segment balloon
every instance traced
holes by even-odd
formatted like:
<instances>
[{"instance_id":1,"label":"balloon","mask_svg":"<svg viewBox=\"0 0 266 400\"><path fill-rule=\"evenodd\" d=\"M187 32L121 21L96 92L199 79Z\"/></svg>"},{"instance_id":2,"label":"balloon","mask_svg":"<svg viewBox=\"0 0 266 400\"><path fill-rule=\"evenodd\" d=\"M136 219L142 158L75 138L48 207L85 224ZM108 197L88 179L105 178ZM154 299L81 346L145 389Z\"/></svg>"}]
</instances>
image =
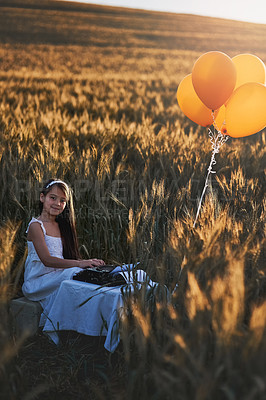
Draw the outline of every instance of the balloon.
<instances>
[{"instance_id":1,"label":"balloon","mask_svg":"<svg viewBox=\"0 0 266 400\"><path fill-rule=\"evenodd\" d=\"M226 134L227 134L227 130L225 118L226 109L225 105L222 105L219 110L215 118L214 127L220 131L221 133Z\"/></svg>"},{"instance_id":2,"label":"balloon","mask_svg":"<svg viewBox=\"0 0 266 400\"><path fill-rule=\"evenodd\" d=\"M190 73L183 79L179 85L177 92L177 100L180 107L184 114L194 122L202 126L207 126L212 125L213 121L212 113L210 109L205 106L198 97L194 89L192 82L192 77Z\"/></svg>"},{"instance_id":3,"label":"balloon","mask_svg":"<svg viewBox=\"0 0 266 400\"><path fill-rule=\"evenodd\" d=\"M236 68L230 57L224 53L216 51L212 51L202 55L195 63L192 70L192 80L194 88L198 96L205 105L210 109L215 110L222 106L229 98L234 89L236 81Z\"/></svg>"},{"instance_id":4,"label":"balloon","mask_svg":"<svg viewBox=\"0 0 266 400\"><path fill-rule=\"evenodd\" d=\"M236 68L237 74L237 78L236 82L235 89L245 83L252 82L256 82L260 83L265 84L266 78L266 69L264 64L262 60L256 56L251 54L241 54L231 58Z\"/></svg>"},{"instance_id":5,"label":"balloon","mask_svg":"<svg viewBox=\"0 0 266 400\"><path fill-rule=\"evenodd\" d=\"M251 135L263 129L266 125L266 86L260 83L254 82L250 82L242 85L236 89L233 93L226 106L226 111L225 116L228 135L235 137L242 137Z\"/></svg>"}]
</instances>

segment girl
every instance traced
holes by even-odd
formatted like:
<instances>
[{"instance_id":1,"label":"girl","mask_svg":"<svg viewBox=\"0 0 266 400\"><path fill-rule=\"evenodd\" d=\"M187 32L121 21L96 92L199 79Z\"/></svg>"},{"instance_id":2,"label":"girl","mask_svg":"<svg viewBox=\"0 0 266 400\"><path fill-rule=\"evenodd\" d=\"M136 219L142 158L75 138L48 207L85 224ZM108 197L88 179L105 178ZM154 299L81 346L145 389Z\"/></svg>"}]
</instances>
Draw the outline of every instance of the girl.
<instances>
[{"instance_id":1,"label":"girl","mask_svg":"<svg viewBox=\"0 0 266 400\"><path fill-rule=\"evenodd\" d=\"M44 324L45 316L49 311L61 282L64 280L72 278L74 274L87 267L104 265L104 260L94 259L81 260L79 255L72 194L71 190L65 182L57 179L50 179L44 186L40 195L40 216L31 220L28 226L27 233L28 254L25 265L24 282L22 289L24 295L31 300L40 302L44 311L41 320L40 325Z\"/></svg>"}]
</instances>

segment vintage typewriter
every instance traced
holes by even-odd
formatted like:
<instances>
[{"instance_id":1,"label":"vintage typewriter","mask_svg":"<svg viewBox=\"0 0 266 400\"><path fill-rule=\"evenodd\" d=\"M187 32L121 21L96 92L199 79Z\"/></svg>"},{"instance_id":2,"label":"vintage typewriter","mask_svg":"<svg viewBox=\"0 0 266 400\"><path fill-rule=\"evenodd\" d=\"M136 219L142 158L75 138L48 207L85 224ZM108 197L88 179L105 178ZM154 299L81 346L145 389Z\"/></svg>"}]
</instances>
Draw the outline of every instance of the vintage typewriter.
<instances>
[{"instance_id":1,"label":"vintage typewriter","mask_svg":"<svg viewBox=\"0 0 266 400\"><path fill-rule=\"evenodd\" d=\"M125 285L127 282L121 273L117 272L113 273L112 271L117 267L120 267L117 265L105 265L101 266L97 266L84 269L73 276L73 280L81 281L95 284L103 286L118 286Z\"/></svg>"}]
</instances>

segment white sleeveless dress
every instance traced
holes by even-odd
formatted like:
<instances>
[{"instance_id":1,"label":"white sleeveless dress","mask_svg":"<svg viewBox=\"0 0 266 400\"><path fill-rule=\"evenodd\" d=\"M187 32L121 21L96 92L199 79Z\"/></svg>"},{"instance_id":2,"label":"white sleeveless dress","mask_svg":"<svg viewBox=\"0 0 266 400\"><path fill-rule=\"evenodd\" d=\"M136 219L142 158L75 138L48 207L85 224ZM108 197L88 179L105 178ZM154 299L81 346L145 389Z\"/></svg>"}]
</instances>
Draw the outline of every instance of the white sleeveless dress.
<instances>
[{"instance_id":1,"label":"white sleeveless dress","mask_svg":"<svg viewBox=\"0 0 266 400\"><path fill-rule=\"evenodd\" d=\"M41 261L32 242L27 240L28 250L28 255L25 263L24 282L22 288L23 293L25 297L31 300L39 302L43 308L43 312L41 316L39 325L43 327L48 319L49 321L49 314L52 308L55 310L54 302L62 281L72 279L73 275L82 270L81 268L77 267L62 269L64 268L54 268L46 267ZM33 217L28 226L26 233L27 233L31 223L36 222L40 224L44 234L45 241L51 256L57 257L63 259L63 248L61 238L50 236L46 234L45 228L43 222ZM148 282L151 287L157 285L156 283L151 280L143 270L136 270L136 276L135 278L140 285L144 282ZM123 274L129 284L134 282L133 272L124 271ZM129 267L134 265L132 264L128 265L124 265L124 267ZM74 328L79 331L78 327Z\"/></svg>"},{"instance_id":2,"label":"white sleeveless dress","mask_svg":"<svg viewBox=\"0 0 266 400\"><path fill-rule=\"evenodd\" d=\"M39 325L43 325L45 321L45 316L48 315L50 307L51 307L56 294L62 281L72 279L74 274L82 270L81 268L77 267L62 269L64 268L54 268L46 267L41 261L32 242L27 240L28 250L28 255L25 263L24 282L22 288L24 296L33 301L39 301L43 309L43 314ZM47 235L43 222L33 217L28 226L26 233L28 233L28 230L31 223L36 222L40 224L44 234L45 241L51 256L57 257L63 259L63 247L61 238Z\"/></svg>"}]
</instances>

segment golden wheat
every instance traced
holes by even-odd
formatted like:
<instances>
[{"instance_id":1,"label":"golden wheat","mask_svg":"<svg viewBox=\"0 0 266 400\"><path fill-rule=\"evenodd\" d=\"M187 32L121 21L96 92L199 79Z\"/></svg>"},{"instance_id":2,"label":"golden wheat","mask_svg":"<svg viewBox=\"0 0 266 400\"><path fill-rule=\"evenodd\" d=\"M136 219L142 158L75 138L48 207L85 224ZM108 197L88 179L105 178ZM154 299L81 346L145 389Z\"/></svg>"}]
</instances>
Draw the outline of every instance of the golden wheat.
<instances>
[{"instance_id":1,"label":"golden wheat","mask_svg":"<svg viewBox=\"0 0 266 400\"><path fill-rule=\"evenodd\" d=\"M176 89L182 78L191 71L194 62L202 52L218 48L232 56L244 52L251 52L266 60L265 41L265 26L192 16L183 16L52 2L46 1L42 8L29 0L15 8L1 6L0 69L0 187L1 242L0 246L1 296L1 314L15 290L20 294L21 275L25 253L25 230L30 217L38 214L38 196L43 180L54 176L66 180L74 190L79 238L83 255L103 258L111 262L140 261L151 277L161 282L158 291L136 291L135 296L125 297L127 307L121 318L121 335L123 346L123 373L114 377L114 382L120 378L117 398L160 399L252 399L261 400L265 398L264 368L265 341L265 209L265 131L252 137L227 141L217 156L216 173L210 181L197 223L193 228L198 203L203 187L211 150L207 131L190 122L181 112L176 102ZM44 347L49 357L43 356L41 378L35 377L36 391L58 394L79 393L80 398L87 398L89 387L77 380L79 370L87 367L85 356L75 360L57 350L57 366L54 360L54 350L45 343ZM10 398L23 398L35 373L33 353L26 348L8 385L3 387ZM100 385L93 386L99 398L104 398L104 389L112 387L112 379L101 392ZM37 338L30 344L42 352ZM174 294L166 301L165 286ZM8 25L9 19L16 22L12 31Z\"/></svg>"}]
</instances>

